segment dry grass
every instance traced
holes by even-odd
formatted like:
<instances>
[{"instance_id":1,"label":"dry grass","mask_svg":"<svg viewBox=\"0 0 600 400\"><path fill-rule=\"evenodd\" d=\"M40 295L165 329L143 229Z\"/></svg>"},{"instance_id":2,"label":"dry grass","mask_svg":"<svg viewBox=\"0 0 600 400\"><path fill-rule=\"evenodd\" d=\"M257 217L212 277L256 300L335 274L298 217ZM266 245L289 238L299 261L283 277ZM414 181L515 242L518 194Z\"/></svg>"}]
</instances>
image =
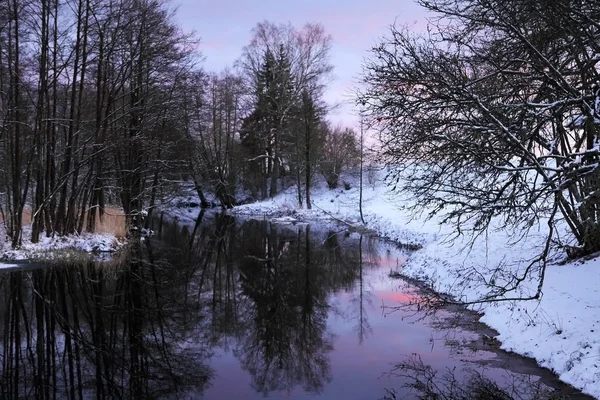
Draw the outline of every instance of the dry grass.
<instances>
[{"instance_id":1,"label":"dry grass","mask_svg":"<svg viewBox=\"0 0 600 400\"><path fill-rule=\"evenodd\" d=\"M28 207L26 207L23 212L22 215L22 224L25 225L30 225L31 223L31 209ZM0 215L0 223L3 223L4 221L4 217L1 213Z\"/></svg>"},{"instance_id":2,"label":"dry grass","mask_svg":"<svg viewBox=\"0 0 600 400\"><path fill-rule=\"evenodd\" d=\"M107 207L103 216L101 220L98 215L99 211L97 208L93 211L96 212L96 222L95 233L113 233L116 237L121 238L125 237L127 233L126 224L126 220L125 215L121 209ZM86 217L87 219L87 212Z\"/></svg>"},{"instance_id":3,"label":"dry grass","mask_svg":"<svg viewBox=\"0 0 600 400\"><path fill-rule=\"evenodd\" d=\"M27 207L27 208L24 209L22 216L22 224L25 225L30 225L32 220L32 213L31 209Z\"/></svg>"},{"instance_id":4,"label":"dry grass","mask_svg":"<svg viewBox=\"0 0 600 400\"><path fill-rule=\"evenodd\" d=\"M127 233L125 215L122 210L115 208L107 207L101 220L98 216L99 211L97 208L93 211L96 212L96 225L94 233L112 233L118 238L124 238ZM22 225L31 225L31 209L28 207L24 209L22 216L23 218ZM2 215L0 215L0 223L4 222L3 221ZM85 221L87 221L88 210L85 216Z\"/></svg>"}]
</instances>

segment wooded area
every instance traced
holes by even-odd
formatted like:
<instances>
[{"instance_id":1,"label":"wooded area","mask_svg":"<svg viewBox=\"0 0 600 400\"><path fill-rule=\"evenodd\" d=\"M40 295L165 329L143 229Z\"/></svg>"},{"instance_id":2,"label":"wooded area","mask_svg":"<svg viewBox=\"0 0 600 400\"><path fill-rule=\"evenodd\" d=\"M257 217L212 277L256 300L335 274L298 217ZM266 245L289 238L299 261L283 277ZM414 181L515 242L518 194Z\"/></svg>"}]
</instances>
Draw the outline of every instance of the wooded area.
<instances>
[{"instance_id":1,"label":"wooded area","mask_svg":"<svg viewBox=\"0 0 600 400\"><path fill-rule=\"evenodd\" d=\"M337 185L341 168L357 161L357 140L352 130L331 127L326 118L329 106L322 99L332 68L328 58L332 39L320 25L308 24L301 28L264 22L257 25L234 70L207 72L202 69L201 42L194 34L185 34L175 21L170 3L160 0L6 0L0 6L0 212L14 248L22 242L24 213L31 213L31 240L36 243L42 235L65 234L93 230L109 205L121 207L131 228L142 227L142 214L151 213L159 200L185 183L193 181L203 206L212 205L206 194L213 194L220 206L230 208L239 201L274 196L281 188L296 185L299 203L310 207L310 184L315 173L324 173L333 188Z\"/></svg>"}]
</instances>

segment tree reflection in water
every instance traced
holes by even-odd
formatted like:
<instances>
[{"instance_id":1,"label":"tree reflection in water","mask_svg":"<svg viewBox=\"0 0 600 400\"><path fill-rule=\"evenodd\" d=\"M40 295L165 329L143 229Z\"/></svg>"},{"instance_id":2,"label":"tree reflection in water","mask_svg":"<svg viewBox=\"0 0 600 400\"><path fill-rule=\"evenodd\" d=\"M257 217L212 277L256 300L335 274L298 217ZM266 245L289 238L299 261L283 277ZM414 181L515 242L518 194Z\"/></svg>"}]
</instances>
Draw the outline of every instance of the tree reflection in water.
<instances>
[{"instance_id":1,"label":"tree reflection in water","mask_svg":"<svg viewBox=\"0 0 600 400\"><path fill-rule=\"evenodd\" d=\"M22 398L50 399L59 398L79 399L92 397L144 399L161 398L166 395L183 396L188 391L202 391L210 379L211 371L205 363L211 351L207 343L199 340L196 334L197 327L185 323L181 317L183 299L176 288L180 283L159 263L152 263L148 252L138 241L121 265L111 266L94 264L54 266L28 272L18 271L3 274L0 279L0 308L4 325L1 335L2 349L2 368L0 384L0 394L3 399Z\"/></svg>"},{"instance_id":2,"label":"tree reflection in water","mask_svg":"<svg viewBox=\"0 0 600 400\"><path fill-rule=\"evenodd\" d=\"M486 375L485 371L470 369L459 371L451 368L441 372L424 363L418 355L414 354L405 361L396 365L388 375L400 378L405 382L403 386L404 390L401 394L393 389L388 390L387 395L381 400L391 400L411 398L435 400L439 399L450 400L552 400L571 399L571 396L566 397L553 391L538 380L526 375L504 373L504 384L498 383L498 379L492 379Z\"/></svg>"},{"instance_id":3,"label":"tree reflection in water","mask_svg":"<svg viewBox=\"0 0 600 400\"><path fill-rule=\"evenodd\" d=\"M309 237L311 228L298 229L296 237L291 236L292 232L279 232L266 222L256 222L264 235L243 235L244 241L241 248L243 256L240 260L241 286L244 295L252 302L245 322L247 327L235 352L243 367L252 375L254 389L265 394L275 390L289 390L300 384L307 392L318 392L331 378L331 371L327 355L332 349L332 337L325 332L328 308L327 301L327 269L320 261L323 255L314 250Z\"/></svg>"},{"instance_id":4,"label":"tree reflection in water","mask_svg":"<svg viewBox=\"0 0 600 400\"><path fill-rule=\"evenodd\" d=\"M334 232L314 234L308 226L283 229L265 221L248 221L240 225L229 215L201 216L193 227L156 219L149 224L158 234L150 240L134 240L128 253L120 260L102 264L87 262L82 265L52 265L29 271L13 271L0 274L0 316L4 325L0 333L1 349L0 397L4 399L29 398L43 399L126 398L134 399L183 398L200 394L209 386L213 372L209 366L214 349L232 349L244 369L251 375L253 388L264 395L272 391L289 391L298 386L311 393L319 393L332 378L329 354L333 348L333 335L327 331L328 297L332 292L349 289L362 274L361 255L354 238L352 247L341 251L341 241L350 240ZM369 326L360 309L360 331Z\"/></svg>"}]
</instances>

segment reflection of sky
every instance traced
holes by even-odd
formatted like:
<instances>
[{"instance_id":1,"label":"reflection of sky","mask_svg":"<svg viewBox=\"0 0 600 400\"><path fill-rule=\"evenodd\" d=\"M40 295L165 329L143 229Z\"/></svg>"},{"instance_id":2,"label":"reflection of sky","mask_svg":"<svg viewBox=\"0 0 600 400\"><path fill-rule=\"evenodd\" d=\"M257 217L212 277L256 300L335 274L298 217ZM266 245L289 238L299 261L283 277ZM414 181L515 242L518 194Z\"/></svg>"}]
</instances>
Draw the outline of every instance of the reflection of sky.
<instances>
[{"instance_id":1,"label":"reflection of sky","mask_svg":"<svg viewBox=\"0 0 600 400\"><path fill-rule=\"evenodd\" d=\"M328 315L326 335L333 334L333 350L325 356L329 358L332 374L332 382L325 385L323 392L318 395L305 393L301 387L296 386L289 392L271 392L268 398L322 399L374 399L384 397L386 388L400 390L403 382L398 378L390 378L384 375L391 371L393 365L405 361L412 353L418 353L424 362L441 371L456 366L460 369L468 364L463 360L470 358L465 352L459 357L450 355L453 349L444 346L444 335L448 332L436 331L429 326L430 319L419 320L410 310L399 310L393 313L384 315L381 308L382 303L389 306L405 304L416 295L414 289L399 281L388 278L390 261L405 257L404 253L394 250L392 246L384 246L391 252L380 252L379 265L363 266L363 317L368 317L363 343L359 343L360 294L358 281L352 289L328 295L330 310ZM216 375L211 381L211 387L205 394L206 399L228 399L232 398L263 399L262 394L252 391L250 375L242 370L238 359L230 352L217 351L217 355L210 361ZM473 355L471 359L494 358L494 354ZM457 333L457 339L473 337L468 333Z\"/></svg>"},{"instance_id":2,"label":"reflection of sky","mask_svg":"<svg viewBox=\"0 0 600 400\"><path fill-rule=\"evenodd\" d=\"M376 43L376 39L385 34L389 25L396 21L400 24L409 24L417 29L423 27L426 13L410 0L309 0L299 1L263 0L173 0L180 7L176 16L186 31L195 30L202 38L201 50L206 57L204 65L207 70L218 71L228 66L232 66L241 53L241 48L249 42L251 29L259 22L266 20L276 23L291 23L298 28L308 22L322 23L326 31L333 36L333 44L331 60L335 67L335 79L326 95L326 100L332 103L348 102L349 94L359 73L362 60L367 55L366 51ZM344 104L331 119L335 122L354 124L356 120L352 115L352 109L349 104Z\"/></svg>"}]
</instances>

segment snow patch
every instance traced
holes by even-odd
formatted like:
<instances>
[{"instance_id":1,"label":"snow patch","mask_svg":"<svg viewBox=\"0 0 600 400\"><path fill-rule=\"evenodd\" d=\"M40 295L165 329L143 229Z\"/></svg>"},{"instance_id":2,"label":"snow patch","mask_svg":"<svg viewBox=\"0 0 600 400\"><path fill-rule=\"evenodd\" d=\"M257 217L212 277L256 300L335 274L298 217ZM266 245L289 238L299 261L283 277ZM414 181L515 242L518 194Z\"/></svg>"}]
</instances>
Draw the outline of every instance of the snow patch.
<instances>
[{"instance_id":1,"label":"snow patch","mask_svg":"<svg viewBox=\"0 0 600 400\"><path fill-rule=\"evenodd\" d=\"M6 239L0 243L0 260L7 261L42 259L50 259L59 258L65 255L66 250L89 254L95 259L106 259L106 254L112 254L124 246L125 241L116 237L115 235L106 233L83 233L78 235L62 236L57 235L49 237L42 235L38 243L31 243L30 239L31 235L30 226L23 226L23 244L17 249L11 249L9 241L3 227L0 228L0 235Z\"/></svg>"}]
</instances>

